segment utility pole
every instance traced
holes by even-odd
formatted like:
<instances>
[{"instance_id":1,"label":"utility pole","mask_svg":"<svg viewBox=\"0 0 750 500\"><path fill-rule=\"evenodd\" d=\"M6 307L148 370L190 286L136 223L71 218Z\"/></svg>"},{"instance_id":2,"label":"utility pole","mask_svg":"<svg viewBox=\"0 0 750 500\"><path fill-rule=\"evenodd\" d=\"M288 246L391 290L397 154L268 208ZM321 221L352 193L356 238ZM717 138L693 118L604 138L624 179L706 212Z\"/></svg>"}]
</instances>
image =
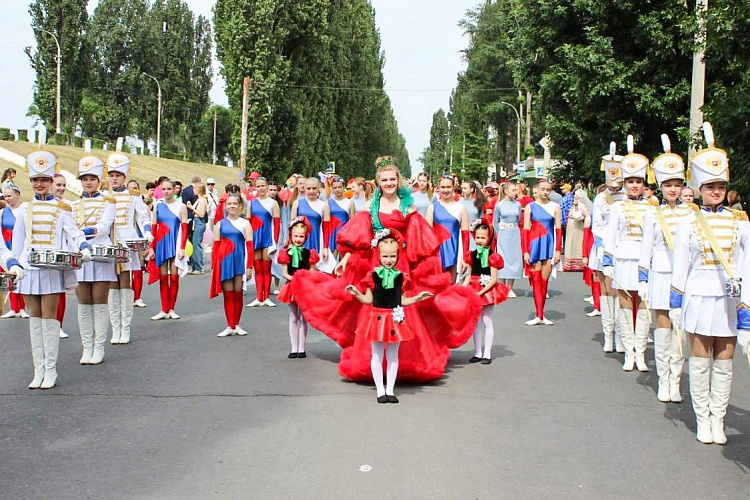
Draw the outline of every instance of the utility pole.
<instances>
[{"instance_id":1,"label":"utility pole","mask_svg":"<svg viewBox=\"0 0 750 500\"><path fill-rule=\"evenodd\" d=\"M701 47L693 56L692 80L690 114L690 120L691 150L696 149L693 138L700 129L703 122L703 113L701 109L704 104L705 82L705 66L704 53ZM704 16L707 15L709 0L696 0L696 14L698 18L698 31L696 37L696 42L699 46L704 44L706 35L705 30Z\"/></svg>"},{"instance_id":2,"label":"utility pole","mask_svg":"<svg viewBox=\"0 0 750 500\"><path fill-rule=\"evenodd\" d=\"M160 159L160 138L161 120L162 98L162 93L160 83L156 78L144 72L142 74L152 79L156 82L157 86L157 140L156 138L157 148L156 157Z\"/></svg>"},{"instance_id":3,"label":"utility pole","mask_svg":"<svg viewBox=\"0 0 750 500\"><path fill-rule=\"evenodd\" d=\"M213 131L213 143L212 164L216 165L217 158L216 155L216 142L217 120L217 113L215 108L214 112Z\"/></svg>"},{"instance_id":4,"label":"utility pole","mask_svg":"<svg viewBox=\"0 0 750 500\"><path fill-rule=\"evenodd\" d=\"M243 82L242 114L241 133L240 168L244 176L246 172L247 150L247 131L248 121L249 99L249 89L251 81L252 81L250 77L244 77Z\"/></svg>"},{"instance_id":5,"label":"utility pole","mask_svg":"<svg viewBox=\"0 0 750 500\"><path fill-rule=\"evenodd\" d=\"M531 134L532 118L531 114L532 102L532 93L529 91L527 91L526 96L526 131L525 146L529 146L531 142Z\"/></svg>"},{"instance_id":6,"label":"utility pole","mask_svg":"<svg viewBox=\"0 0 750 500\"><path fill-rule=\"evenodd\" d=\"M520 151L521 145L520 147L521 135L521 114L516 108L516 107L509 103L504 101L500 103L507 106L513 109L516 115L517 119L516 149L516 164L520 163L521 149Z\"/></svg>"},{"instance_id":7,"label":"utility pole","mask_svg":"<svg viewBox=\"0 0 750 500\"><path fill-rule=\"evenodd\" d=\"M57 48L57 54L56 58L57 70L56 97L56 134L62 134L61 123L61 51L61 47L58 39L56 35L50 31L42 29L41 30L54 38Z\"/></svg>"}]
</instances>

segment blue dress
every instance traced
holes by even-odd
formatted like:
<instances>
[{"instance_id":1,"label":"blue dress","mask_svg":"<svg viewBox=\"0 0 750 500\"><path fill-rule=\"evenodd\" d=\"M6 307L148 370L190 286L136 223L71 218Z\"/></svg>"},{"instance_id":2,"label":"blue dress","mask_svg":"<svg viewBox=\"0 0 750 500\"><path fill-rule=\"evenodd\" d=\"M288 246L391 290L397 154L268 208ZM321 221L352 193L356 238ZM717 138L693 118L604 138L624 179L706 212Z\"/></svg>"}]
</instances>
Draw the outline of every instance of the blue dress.
<instances>
[{"instance_id":1,"label":"blue dress","mask_svg":"<svg viewBox=\"0 0 750 500\"><path fill-rule=\"evenodd\" d=\"M180 229L181 221L180 217L173 212L168 204L161 202L156 204L156 221L161 226L169 229L160 240L156 243L155 256L155 262L158 267L164 262L175 258L177 253L178 237ZM175 202L171 204L178 207L183 204Z\"/></svg>"},{"instance_id":2,"label":"blue dress","mask_svg":"<svg viewBox=\"0 0 750 500\"><path fill-rule=\"evenodd\" d=\"M309 203L306 197L299 200L297 211L297 216L306 216L313 230L305 242L304 248L317 250L315 251L320 253L322 245L322 221L323 219L321 207L321 212L316 211ZM322 201L318 200L322 207Z\"/></svg>"},{"instance_id":3,"label":"blue dress","mask_svg":"<svg viewBox=\"0 0 750 500\"><path fill-rule=\"evenodd\" d=\"M433 213L433 218L434 224L442 226L450 234L450 238L443 242L440 247L440 254L443 271L456 265L458 261L461 223L460 218L458 218L446 208L443 204L436 200L433 203L434 208ZM456 203L452 206L462 207Z\"/></svg>"},{"instance_id":4,"label":"blue dress","mask_svg":"<svg viewBox=\"0 0 750 500\"><path fill-rule=\"evenodd\" d=\"M252 227L257 227L253 232L254 249L259 249L268 248L274 246L273 231L273 200L269 198L266 199L267 203L265 205L260 199L256 198L251 201L250 207ZM270 209L266 205L270 207Z\"/></svg>"},{"instance_id":5,"label":"blue dress","mask_svg":"<svg viewBox=\"0 0 750 500\"><path fill-rule=\"evenodd\" d=\"M345 204L343 208L336 199L330 198L328 201L330 213L331 227L331 233L328 244L331 251L336 250L336 237L338 233L349 220L350 218L348 209L350 206L351 201L345 198L340 202Z\"/></svg>"},{"instance_id":6,"label":"blue dress","mask_svg":"<svg viewBox=\"0 0 750 500\"><path fill-rule=\"evenodd\" d=\"M221 281L230 280L239 275L244 275L246 266L246 239L241 230L234 226L231 220L227 219L223 219L219 222L220 226L220 237L226 243L230 242L234 248L232 252L227 255L222 259L220 267L221 271Z\"/></svg>"},{"instance_id":7,"label":"blue dress","mask_svg":"<svg viewBox=\"0 0 750 500\"><path fill-rule=\"evenodd\" d=\"M538 262L554 258L555 250L555 217L548 212L540 205L536 202L532 202L530 205L532 223L530 241L530 263L534 264Z\"/></svg>"},{"instance_id":8,"label":"blue dress","mask_svg":"<svg viewBox=\"0 0 750 500\"><path fill-rule=\"evenodd\" d=\"M505 266L497 271L497 275L498 279L518 279L522 278L524 273L520 231L520 222L522 211L521 205L515 201L502 200L496 203L493 216L493 224L497 238L497 252L503 258ZM507 224L514 225L508 228ZM501 222L505 227L500 227Z\"/></svg>"},{"instance_id":9,"label":"blue dress","mask_svg":"<svg viewBox=\"0 0 750 500\"><path fill-rule=\"evenodd\" d=\"M2 210L2 216L0 220L0 225L2 232L2 238L5 244L8 249L12 248L12 239L13 229L16 221L16 217L9 205Z\"/></svg>"}]
</instances>

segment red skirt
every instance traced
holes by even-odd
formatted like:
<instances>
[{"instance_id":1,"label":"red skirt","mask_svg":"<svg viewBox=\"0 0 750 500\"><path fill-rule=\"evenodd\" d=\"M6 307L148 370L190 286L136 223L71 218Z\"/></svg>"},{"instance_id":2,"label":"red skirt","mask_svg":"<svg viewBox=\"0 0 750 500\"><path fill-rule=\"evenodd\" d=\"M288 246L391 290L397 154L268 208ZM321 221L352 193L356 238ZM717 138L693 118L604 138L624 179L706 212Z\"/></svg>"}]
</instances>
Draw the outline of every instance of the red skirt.
<instances>
[{"instance_id":1,"label":"red skirt","mask_svg":"<svg viewBox=\"0 0 750 500\"><path fill-rule=\"evenodd\" d=\"M284 303L289 304L294 302L292 291L291 282L286 282L281 288L277 297L278 300Z\"/></svg>"},{"instance_id":2,"label":"red skirt","mask_svg":"<svg viewBox=\"0 0 750 500\"><path fill-rule=\"evenodd\" d=\"M499 282L498 281L492 289L479 298L483 306L490 305L497 305L507 300L508 294L510 290L507 286ZM476 292L481 291L484 287L480 282L482 276L473 276L472 274L469 286Z\"/></svg>"},{"instance_id":3,"label":"red skirt","mask_svg":"<svg viewBox=\"0 0 750 500\"><path fill-rule=\"evenodd\" d=\"M414 333L405 320L400 323L395 322L393 318L393 309L376 308L372 307L366 317L364 322L357 327L356 331L356 335L361 335L368 341L373 342L396 343L414 339Z\"/></svg>"}]
</instances>

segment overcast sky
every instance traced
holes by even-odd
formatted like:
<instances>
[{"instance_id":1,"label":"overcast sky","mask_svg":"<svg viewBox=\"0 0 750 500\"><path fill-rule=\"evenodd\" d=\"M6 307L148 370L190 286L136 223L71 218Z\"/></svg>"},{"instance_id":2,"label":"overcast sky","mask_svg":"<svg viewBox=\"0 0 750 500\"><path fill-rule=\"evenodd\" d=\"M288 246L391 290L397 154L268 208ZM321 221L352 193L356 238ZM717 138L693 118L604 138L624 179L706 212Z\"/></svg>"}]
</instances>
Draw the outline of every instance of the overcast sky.
<instances>
[{"instance_id":1,"label":"overcast sky","mask_svg":"<svg viewBox=\"0 0 750 500\"><path fill-rule=\"evenodd\" d=\"M376 12L376 21L381 33L382 45L386 55L385 76L387 89L402 133L406 138L408 151L413 164L428 144L432 113L441 107L447 110L451 89L455 86L457 73L465 67L460 51L468 44L457 24L467 10L475 6L479 0L371 0ZM5 20L4 27L0 34L0 127L8 127L14 131L20 128L31 128L32 122L25 116L31 102L34 77L23 48L35 44L28 13L29 0L0 0L0 4ZM193 12L212 18L213 0L186 0ZM212 101L219 104L227 105L223 82L217 75L211 94ZM98 1L92 0L88 7L92 13Z\"/></svg>"}]
</instances>

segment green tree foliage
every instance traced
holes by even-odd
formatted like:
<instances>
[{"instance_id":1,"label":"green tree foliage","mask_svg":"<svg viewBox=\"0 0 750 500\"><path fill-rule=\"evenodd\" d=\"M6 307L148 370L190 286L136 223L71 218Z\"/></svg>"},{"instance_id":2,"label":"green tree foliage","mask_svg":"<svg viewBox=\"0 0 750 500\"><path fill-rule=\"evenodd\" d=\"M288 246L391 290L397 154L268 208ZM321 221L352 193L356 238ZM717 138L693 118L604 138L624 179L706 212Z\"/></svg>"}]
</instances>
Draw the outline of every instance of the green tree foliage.
<instances>
[{"instance_id":1,"label":"green tree foliage","mask_svg":"<svg viewBox=\"0 0 750 500\"><path fill-rule=\"evenodd\" d=\"M429 146L423 151L422 156L418 159L423 166L423 171L433 179L440 175L448 165L449 161L449 138L450 136L448 119L443 109L440 109L433 114L430 132L430 137Z\"/></svg>"},{"instance_id":2,"label":"green tree foliage","mask_svg":"<svg viewBox=\"0 0 750 500\"><path fill-rule=\"evenodd\" d=\"M338 171L342 176L363 175L370 177L374 174L374 159L380 154L393 154L399 157L405 174L410 174L404 139L399 133L389 100L383 90L383 60L372 8L368 0L314 0L284 3L271 0L218 0L214 9L217 55L222 64L235 129L232 146L236 153L239 149L243 77L253 78L249 110L247 170L261 170L268 176L283 178L291 172L311 174L323 169L328 161L336 161Z\"/></svg>"}]
</instances>

